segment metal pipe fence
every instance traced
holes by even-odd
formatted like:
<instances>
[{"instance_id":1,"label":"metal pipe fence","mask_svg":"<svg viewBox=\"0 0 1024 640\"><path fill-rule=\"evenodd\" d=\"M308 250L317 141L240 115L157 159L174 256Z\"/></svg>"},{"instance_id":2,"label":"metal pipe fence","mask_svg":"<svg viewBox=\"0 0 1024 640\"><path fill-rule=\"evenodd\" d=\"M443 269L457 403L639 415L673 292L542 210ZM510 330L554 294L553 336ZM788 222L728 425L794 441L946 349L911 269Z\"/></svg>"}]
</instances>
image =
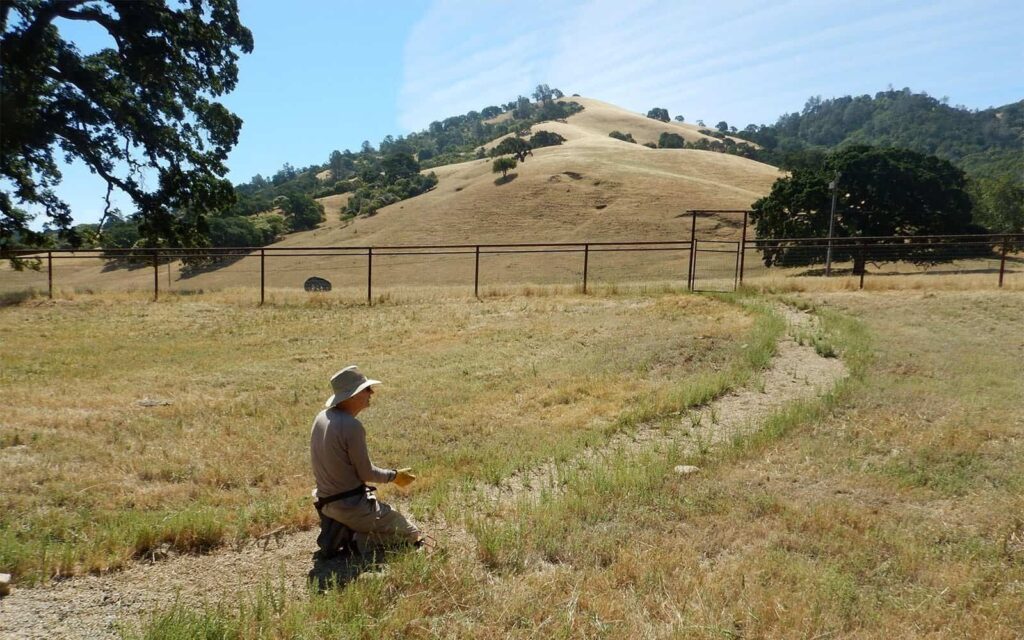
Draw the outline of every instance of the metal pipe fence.
<instances>
[{"instance_id":1,"label":"metal pipe fence","mask_svg":"<svg viewBox=\"0 0 1024 640\"><path fill-rule=\"evenodd\" d=\"M595 282L612 283L663 281L684 283L688 290L730 291L763 278L826 277L824 263L830 245L832 253L832 278L855 277L862 289L866 278L947 275L974 275L998 288L1024 273L1024 234L833 238L746 238L746 224L737 240L698 237L694 221L689 239L664 241L585 242L374 246L178 248L82 250L22 250L1 252L0 294L44 289L52 299L56 286L70 286L78 290L150 290L155 301L166 289L187 292L231 287L258 288L260 304L265 303L267 289L296 288L310 276L330 279L353 292L365 287L365 300L372 305L375 289L407 285L473 286L473 296L480 296L481 285L544 284L571 284L585 293ZM20 259L36 269L15 272L7 263L10 258Z\"/></svg>"}]
</instances>

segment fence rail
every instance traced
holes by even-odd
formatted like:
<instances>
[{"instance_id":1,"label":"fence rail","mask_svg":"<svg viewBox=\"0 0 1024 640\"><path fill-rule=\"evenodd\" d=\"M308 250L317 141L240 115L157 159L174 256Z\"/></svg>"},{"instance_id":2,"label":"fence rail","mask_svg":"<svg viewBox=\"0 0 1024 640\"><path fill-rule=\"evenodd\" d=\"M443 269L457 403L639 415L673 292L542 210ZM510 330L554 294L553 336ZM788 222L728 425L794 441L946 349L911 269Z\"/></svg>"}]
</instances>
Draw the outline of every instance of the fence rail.
<instances>
[{"instance_id":1,"label":"fence rail","mask_svg":"<svg viewBox=\"0 0 1024 640\"><path fill-rule=\"evenodd\" d=\"M366 262L366 300L372 304L374 285L374 264L385 264L388 258L415 256L473 256L473 294L479 296L482 257L546 254L578 255L580 261L572 272L586 293L594 253L678 253L679 257L668 256L662 260L672 279L684 280L689 290L733 290L747 279L787 269L803 268L796 275L825 275L822 266L830 249L833 263L846 266L833 270L833 274L858 276L861 288L870 264L935 265L918 269L912 273L997 273L992 282L1002 288L1008 271L1024 271L1024 257L1016 255L1024 249L1024 234L889 236L826 238L746 238L746 215L740 239L730 240L696 237L696 211L689 240L532 243L294 247L231 247L202 249L152 248L69 250L9 250L0 252L0 258L23 260L47 274L47 294L53 298L55 263L64 260L96 259L113 268L151 268L153 298L160 298L160 266L167 265L169 281L172 261L198 271L213 271L237 261L259 259L260 303L265 302L267 285L267 262L282 258L319 258L344 258ZM10 277L11 271L1 271L0 282ZM998 268L989 265L997 261Z\"/></svg>"}]
</instances>

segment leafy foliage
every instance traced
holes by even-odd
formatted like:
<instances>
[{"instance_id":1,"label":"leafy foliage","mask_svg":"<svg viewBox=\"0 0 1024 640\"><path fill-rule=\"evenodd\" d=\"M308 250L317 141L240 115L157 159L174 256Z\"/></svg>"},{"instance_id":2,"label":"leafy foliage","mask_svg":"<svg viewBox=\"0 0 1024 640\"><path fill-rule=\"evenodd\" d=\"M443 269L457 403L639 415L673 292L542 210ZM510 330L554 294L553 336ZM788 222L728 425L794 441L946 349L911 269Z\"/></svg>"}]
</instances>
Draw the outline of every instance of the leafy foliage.
<instances>
[{"instance_id":1,"label":"leafy foliage","mask_svg":"<svg viewBox=\"0 0 1024 640\"><path fill-rule=\"evenodd\" d=\"M624 133L617 130L613 130L613 131L609 133L609 137L628 142L636 144L636 141L630 133Z\"/></svg>"},{"instance_id":2,"label":"leafy foliage","mask_svg":"<svg viewBox=\"0 0 1024 640\"><path fill-rule=\"evenodd\" d=\"M502 156L495 159L492 164L492 172L495 173L501 172L503 178L507 178L507 172L517 167L517 162L515 158L506 156Z\"/></svg>"},{"instance_id":3,"label":"leafy foliage","mask_svg":"<svg viewBox=\"0 0 1024 640\"><path fill-rule=\"evenodd\" d=\"M393 151L382 159L370 154L362 154L356 164L358 186L346 205L343 215L374 215L380 208L421 194L433 188L437 183L437 176L432 172L425 175L420 173L420 165L410 153L402 151ZM394 145L386 145L390 150Z\"/></svg>"},{"instance_id":4,"label":"leafy foliage","mask_svg":"<svg viewBox=\"0 0 1024 640\"><path fill-rule=\"evenodd\" d=\"M839 175L834 236L842 238L861 238L874 236L948 234L966 233L979 230L971 224L971 205L964 173L947 161L907 150L877 148L864 145L851 145L828 155L823 166L796 170L788 177L777 180L770 194L754 202L751 216L760 238L828 237L831 204L829 182ZM824 248L809 250L784 241L759 242L766 266L810 264L824 260ZM908 249L891 257L923 263L938 261L931 249L925 247ZM864 268L863 256L847 250L836 259L854 259L856 273Z\"/></svg>"},{"instance_id":5,"label":"leafy foliage","mask_svg":"<svg viewBox=\"0 0 1024 640\"><path fill-rule=\"evenodd\" d=\"M680 135L675 133L664 132L659 136L658 147L661 148L672 148L681 149L686 147L686 140Z\"/></svg>"},{"instance_id":6,"label":"leafy foliage","mask_svg":"<svg viewBox=\"0 0 1024 640\"><path fill-rule=\"evenodd\" d=\"M995 232L1024 233L1024 188L1019 181L1008 175L995 178L984 178L971 182L970 191L974 204L974 216L977 222Z\"/></svg>"},{"instance_id":7,"label":"leafy foliage","mask_svg":"<svg viewBox=\"0 0 1024 640\"><path fill-rule=\"evenodd\" d=\"M530 143L523 139L517 136L510 136L502 141L491 150L490 155L493 157L504 155L512 155L520 162L525 162L526 156L532 154L532 147Z\"/></svg>"},{"instance_id":8,"label":"leafy foliage","mask_svg":"<svg viewBox=\"0 0 1024 640\"><path fill-rule=\"evenodd\" d=\"M281 196L275 203L290 221L289 227L293 231L305 230L314 228L324 220L323 205L306 195L299 193L291 193L285 196Z\"/></svg>"},{"instance_id":9,"label":"leafy foliage","mask_svg":"<svg viewBox=\"0 0 1024 640\"><path fill-rule=\"evenodd\" d=\"M543 147L560 145L565 142L565 138L559 134L543 130L538 131L530 138L529 143L530 147L534 149Z\"/></svg>"},{"instance_id":10,"label":"leafy foliage","mask_svg":"<svg viewBox=\"0 0 1024 640\"><path fill-rule=\"evenodd\" d=\"M0 244L28 237L26 216L14 209L13 200L42 207L51 224L73 243L71 209L52 190L62 177L54 154L59 149L64 158L81 160L108 184L107 217L113 213L108 197L115 188L127 194L138 208L138 223L145 242L151 245L200 243L204 215L230 205L234 197L224 163L238 136L242 121L213 99L235 88L239 52L252 52L252 35L239 21L235 0L194 0L175 10L157 1L120 2L97 0L56 1L10 0L0 4L2 92L0 122L0 175L14 186L13 193L0 192ZM108 33L114 46L87 55L62 37L58 24L64 20L90 23Z\"/></svg>"},{"instance_id":11,"label":"leafy foliage","mask_svg":"<svg viewBox=\"0 0 1024 640\"><path fill-rule=\"evenodd\" d=\"M880 92L874 95L848 96L826 100L816 97L809 99L800 113L785 114L773 125L750 125L735 134L765 147L759 159L781 165L784 155L809 149L824 149L853 144L868 144L883 147L903 148L949 160L977 178L1024 174L1024 100L1000 107L978 111L971 111L905 88Z\"/></svg>"},{"instance_id":12,"label":"leafy foliage","mask_svg":"<svg viewBox=\"0 0 1024 640\"><path fill-rule=\"evenodd\" d=\"M649 118L657 120L664 122L670 122L670 117L667 109L656 107L648 111L646 115Z\"/></svg>"}]
</instances>

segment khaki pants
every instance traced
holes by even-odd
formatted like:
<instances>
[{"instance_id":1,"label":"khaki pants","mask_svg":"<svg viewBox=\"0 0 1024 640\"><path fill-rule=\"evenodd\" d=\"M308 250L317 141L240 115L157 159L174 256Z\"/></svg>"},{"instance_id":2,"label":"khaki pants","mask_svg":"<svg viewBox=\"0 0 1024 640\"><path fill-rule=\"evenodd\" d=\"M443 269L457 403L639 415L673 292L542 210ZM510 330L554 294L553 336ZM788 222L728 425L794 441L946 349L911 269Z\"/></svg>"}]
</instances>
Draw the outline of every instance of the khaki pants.
<instances>
[{"instance_id":1,"label":"khaki pants","mask_svg":"<svg viewBox=\"0 0 1024 640\"><path fill-rule=\"evenodd\" d=\"M415 543L421 536L419 530L403 516L388 505L378 500L372 492L368 492L364 495L359 495L331 502L323 506L322 514L347 526L355 532L354 539L360 552L365 553L381 547Z\"/></svg>"}]
</instances>

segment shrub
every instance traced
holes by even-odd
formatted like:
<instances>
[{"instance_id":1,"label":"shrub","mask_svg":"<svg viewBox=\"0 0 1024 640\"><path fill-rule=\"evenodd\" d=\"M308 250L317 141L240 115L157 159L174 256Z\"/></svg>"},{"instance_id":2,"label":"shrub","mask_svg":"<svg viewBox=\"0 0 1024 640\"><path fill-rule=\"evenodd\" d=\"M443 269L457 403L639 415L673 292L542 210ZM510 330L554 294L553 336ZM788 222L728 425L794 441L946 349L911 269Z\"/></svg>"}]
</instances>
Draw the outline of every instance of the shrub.
<instances>
[{"instance_id":1,"label":"shrub","mask_svg":"<svg viewBox=\"0 0 1024 640\"><path fill-rule=\"evenodd\" d=\"M559 134L543 130L537 132L530 138L529 143L532 148L537 148L560 145L565 141L565 138Z\"/></svg>"},{"instance_id":2,"label":"shrub","mask_svg":"<svg viewBox=\"0 0 1024 640\"><path fill-rule=\"evenodd\" d=\"M631 143L637 143L630 133L623 133L617 130L613 130L613 131L609 133L609 137Z\"/></svg>"},{"instance_id":3,"label":"shrub","mask_svg":"<svg viewBox=\"0 0 1024 640\"><path fill-rule=\"evenodd\" d=\"M669 133L665 132L660 135L658 143L658 148L673 148L678 149L685 148L685 140L681 135L674 133Z\"/></svg>"}]
</instances>

